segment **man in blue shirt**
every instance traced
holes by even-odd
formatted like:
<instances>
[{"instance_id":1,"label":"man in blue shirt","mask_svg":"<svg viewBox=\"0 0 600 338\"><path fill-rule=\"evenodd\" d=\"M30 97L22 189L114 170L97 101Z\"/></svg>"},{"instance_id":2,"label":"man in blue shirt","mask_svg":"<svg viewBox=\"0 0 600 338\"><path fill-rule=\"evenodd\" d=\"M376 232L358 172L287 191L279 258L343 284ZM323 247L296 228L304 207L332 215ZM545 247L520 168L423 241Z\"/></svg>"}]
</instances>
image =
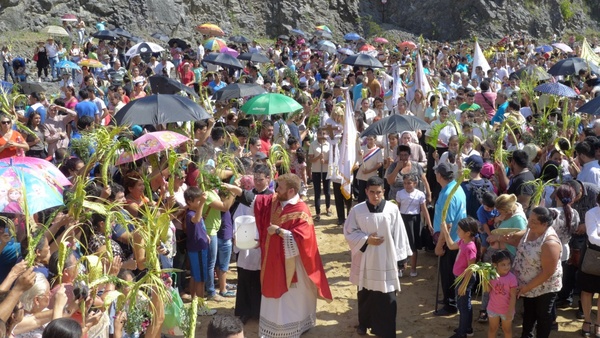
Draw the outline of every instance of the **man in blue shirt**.
<instances>
[{"instance_id":1,"label":"man in blue shirt","mask_svg":"<svg viewBox=\"0 0 600 338\"><path fill-rule=\"evenodd\" d=\"M29 107L26 111L24 115L25 119L19 119L23 122L26 123L28 119L32 112L36 112L40 114L41 119L41 123L44 124L46 117L46 110L42 102L44 99L42 95L36 92L32 92L28 97L28 101Z\"/></svg>"},{"instance_id":2,"label":"man in blue shirt","mask_svg":"<svg viewBox=\"0 0 600 338\"><path fill-rule=\"evenodd\" d=\"M496 106L498 107L494 116L493 117L490 122L492 125L497 122L500 123L505 120L505 116L506 110L509 104L506 94L503 92L498 92L497 95L496 102Z\"/></svg>"},{"instance_id":3,"label":"man in blue shirt","mask_svg":"<svg viewBox=\"0 0 600 338\"><path fill-rule=\"evenodd\" d=\"M457 254L457 250L449 250L445 244L443 236L439 236L440 228L442 221L442 212L445 203L456 184L454 171L451 164L445 162L438 165L435 170L437 182L441 185L442 189L435 205L434 224L434 238L438 238L435 251L440 258L439 271L442 286L444 307L433 314L439 316L444 316L454 314L457 312L455 296L455 289L453 285L455 277L453 274L453 267ZM453 196L448 207L445 223L451 226L450 235L453 240L458 241L459 239L457 232L458 226L458 222L462 219L467 217L466 210L466 197L464 191L459 187Z\"/></svg>"},{"instance_id":4,"label":"man in blue shirt","mask_svg":"<svg viewBox=\"0 0 600 338\"><path fill-rule=\"evenodd\" d=\"M79 95L82 101L76 104L75 109L78 119L80 119L84 116L88 116L92 118L95 122L99 122L100 113L98 109L96 104L90 100L89 96L89 92L85 89L79 91Z\"/></svg>"},{"instance_id":5,"label":"man in blue shirt","mask_svg":"<svg viewBox=\"0 0 600 338\"><path fill-rule=\"evenodd\" d=\"M363 76L362 75L358 75L357 77L356 75L356 83L357 84L352 87L353 107L357 107L356 106L361 99L362 101L362 95L363 83L362 85L363 80Z\"/></svg>"},{"instance_id":6,"label":"man in blue shirt","mask_svg":"<svg viewBox=\"0 0 600 338\"><path fill-rule=\"evenodd\" d=\"M215 72L214 75L214 80L209 83L209 86L215 91L219 90L219 89L223 88L227 85L225 82L221 81L221 75L219 72Z\"/></svg>"}]
</instances>

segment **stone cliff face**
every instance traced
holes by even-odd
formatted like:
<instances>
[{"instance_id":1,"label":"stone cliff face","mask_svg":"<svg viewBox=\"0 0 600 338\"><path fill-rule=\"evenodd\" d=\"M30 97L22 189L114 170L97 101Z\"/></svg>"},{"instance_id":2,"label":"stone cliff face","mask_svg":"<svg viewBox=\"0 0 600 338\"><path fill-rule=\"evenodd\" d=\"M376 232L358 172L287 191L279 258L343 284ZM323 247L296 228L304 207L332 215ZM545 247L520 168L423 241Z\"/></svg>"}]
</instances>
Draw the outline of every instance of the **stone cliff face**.
<instances>
[{"instance_id":1,"label":"stone cliff face","mask_svg":"<svg viewBox=\"0 0 600 338\"><path fill-rule=\"evenodd\" d=\"M162 32L170 36L191 37L195 35L194 26L208 22L216 23L231 34L241 34L249 36L276 36L288 32L281 24L287 24L311 32L314 25L327 24L338 37L349 31L362 32L366 28L375 24L438 40L466 39L473 35L486 38L498 38L509 32L525 32L535 37L550 37L554 34L561 34L567 29L584 34L596 29L600 15L600 1L593 0L387 0L385 4L380 0L150 0L0 0L0 31L15 30L38 30L49 24L60 24L60 15L68 13L81 15L90 27L100 18L104 18L112 25L124 28L140 35L149 35L155 32Z\"/></svg>"}]
</instances>

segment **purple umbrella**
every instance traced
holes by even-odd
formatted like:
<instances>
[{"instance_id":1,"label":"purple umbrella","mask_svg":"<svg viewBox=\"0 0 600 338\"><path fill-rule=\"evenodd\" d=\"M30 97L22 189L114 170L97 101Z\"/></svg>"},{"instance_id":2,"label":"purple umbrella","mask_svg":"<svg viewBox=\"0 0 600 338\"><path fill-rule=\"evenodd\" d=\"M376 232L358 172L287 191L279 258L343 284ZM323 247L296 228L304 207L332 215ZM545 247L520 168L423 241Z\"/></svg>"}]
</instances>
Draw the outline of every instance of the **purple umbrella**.
<instances>
[{"instance_id":1,"label":"purple umbrella","mask_svg":"<svg viewBox=\"0 0 600 338\"><path fill-rule=\"evenodd\" d=\"M239 52L234 49L228 47L224 47L220 49L220 52L223 53L230 55L234 57L235 57L239 56Z\"/></svg>"}]
</instances>

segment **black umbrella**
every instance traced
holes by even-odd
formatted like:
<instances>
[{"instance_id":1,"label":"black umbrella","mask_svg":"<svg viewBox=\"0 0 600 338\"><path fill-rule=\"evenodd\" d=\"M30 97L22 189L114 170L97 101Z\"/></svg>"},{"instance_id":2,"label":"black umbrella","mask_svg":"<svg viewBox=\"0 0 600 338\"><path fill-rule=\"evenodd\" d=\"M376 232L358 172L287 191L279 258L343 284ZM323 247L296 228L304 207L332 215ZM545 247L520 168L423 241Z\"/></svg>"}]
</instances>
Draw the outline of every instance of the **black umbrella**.
<instances>
[{"instance_id":1,"label":"black umbrella","mask_svg":"<svg viewBox=\"0 0 600 338\"><path fill-rule=\"evenodd\" d=\"M21 91L25 94L30 94L34 92L45 92L45 88L43 86L38 83L32 82L22 82L17 84L19 85Z\"/></svg>"},{"instance_id":2,"label":"black umbrella","mask_svg":"<svg viewBox=\"0 0 600 338\"><path fill-rule=\"evenodd\" d=\"M151 37L164 42L168 42L169 41L169 37L166 35L162 33L158 32L151 34Z\"/></svg>"},{"instance_id":3,"label":"black umbrella","mask_svg":"<svg viewBox=\"0 0 600 338\"><path fill-rule=\"evenodd\" d=\"M545 69L539 66L530 65L530 66L525 67L518 70L514 73L518 78L522 80L526 78L531 78L536 80L541 81L549 80L553 75L548 74Z\"/></svg>"},{"instance_id":4,"label":"black umbrella","mask_svg":"<svg viewBox=\"0 0 600 338\"><path fill-rule=\"evenodd\" d=\"M146 40L142 38L137 36L132 36L129 40L135 43L140 43Z\"/></svg>"},{"instance_id":5,"label":"black umbrella","mask_svg":"<svg viewBox=\"0 0 600 338\"><path fill-rule=\"evenodd\" d=\"M238 59L228 54L224 53L210 53L202 60L205 62L210 63L224 67L243 69L244 68Z\"/></svg>"},{"instance_id":6,"label":"black umbrella","mask_svg":"<svg viewBox=\"0 0 600 338\"><path fill-rule=\"evenodd\" d=\"M248 44L252 42L252 40L246 37L242 36L232 36L229 38L229 42L230 41L238 43L243 43Z\"/></svg>"},{"instance_id":7,"label":"black umbrella","mask_svg":"<svg viewBox=\"0 0 600 338\"><path fill-rule=\"evenodd\" d=\"M258 53L241 53L237 58L237 59L242 60L249 61L257 63L269 63L270 59L266 56L264 54Z\"/></svg>"},{"instance_id":8,"label":"black umbrella","mask_svg":"<svg viewBox=\"0 0 600 338\"><path fill-rule=\"evenodd\" d=\"M194 89L183 84L173 79L160 75L154 75L149 78L150 85L153 93L158 94L176 94L182 91L186 92L194 97L199 98L198 94L194 90Z\"/></svg>"},{"instance_id":9,"label":"black umbrella","mask_svg":"<svg viewBox=\"0 0 600 338\"><path fill-rule=\"evenodd\" d=\"M572 75L577 74L582 69L591 71L597 74L600 74L600 69L597 65L582 58L577 57L573 57L562 60L558 62L548 70L548 73L554 76L565 75Z\"/></svg>"},{"instance_id":10,"label":"black umbrella","mask_svg":"<svg viewBox=\"0 0 600 338\"><path fill-rule=\"evenodd\" d=\"M158 94L149 96L139 99L133 100L126 105L115 115L115 119L118 125L131 125L135 124L142 125L155 125L175 122L198 121L212 117L207 113L205 109L193 101L183 96L178 95Z\"/></svg>"},{"instance_id":11,"label":"black umbrella","mask_svg":"<svg viewBox=\"0 0 600 338\"><path fill-rule=\"evenodd\" d=\"M181 39L177 38L173 38L168 41L168 45L172 47L173 45L173 43L177 43L177 46L183 50L186 49L190 48L190 47L189 43Z\"/></svg>"},{"instance_id":12,"label":"black umbrella","mask_svg":"<svg viewBox=\"0 0 600 338\"><path fill-rule=\"evenodd\" d=\"M235 84L230 84L225 87L220 89L216 91L214 95L214 99L218 101L223 100L227 100L244 97L255 96L266 92L266 90L261 86L257 84L247 84L233 83Z\"/></svg>"},{"instance_id":13,"label":"black umbrella","mask_svg":"<svg viewBox=\"0 0 600 338\"><path fill-rule=\"evenodd\" d=\"M374 68L384 68L380 61L373 57L369 55L360 53L362 54L349 55L340 63L355 66L367 67Z\"/></svg>"},{"instance_id":14,"label":"black umbrella","mask_svg":"<svg viewBox=\"0 0 600 338\"><path fill-rule=\"evenodd\" d=\"M119 37L115 32L107 30L104 30L96 32L95 33L91 35L91 36L100 40L117 40Z\"/></svg>"},{"instance_id":15,"label":"black umbrella","mask_svg":"<svg viewBox=\"0 0 600 338\"><path fill-rule=\"evenodd\" d=\"M600 97L597 97L593 99L586 103L577 110L577 112L590 114L592 115L596 115L596 116L600 115Z\"/></svg>"},{"instance_id":16,"label":"black umbrella","mask_svg":"<svg viewBox=\"0 0 600 338\"><path fill-rule=\"evenodd\" d=\"M426 130L431 128L431 126L422 120L413 116L405 115L400 115L394 114L371 124L366 130L362 132L361 137L371 135L385 135L393 133L400 133L406 131Z\"/></svg>"},{"instance_id":17,"label":"black umbrella","mask_svg":"<svg viewBox=\"0 0 600 338\"><path fill-rule=\"evenodd\" d=\"M129 32L121 28L116 28L111 31L118 35L123 37L128 38L128 39L133 37L133 35Z\"/></svg>"}]
</instances>

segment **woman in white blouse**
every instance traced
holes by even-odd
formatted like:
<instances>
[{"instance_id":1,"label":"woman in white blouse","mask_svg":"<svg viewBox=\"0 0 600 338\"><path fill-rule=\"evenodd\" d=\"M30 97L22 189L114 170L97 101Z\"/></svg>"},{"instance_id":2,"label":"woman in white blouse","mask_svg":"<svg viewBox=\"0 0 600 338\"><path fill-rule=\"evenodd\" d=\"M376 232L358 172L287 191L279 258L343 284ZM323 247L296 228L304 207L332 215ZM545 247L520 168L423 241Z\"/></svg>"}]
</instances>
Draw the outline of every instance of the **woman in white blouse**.
<instances>
[{"instance_id":1,"label":"woman in white blouse","mask_svg":"<svg viewBox=\"0 0 600 338\"><path fill-rule=\"evenodd\" d=\"M585 273L580 270L578 272L578 280L581 291L580 298L584 316L584 323L582 327L582 334L588 337L593 336L600 337L600 311L596 314L595 327L592 323L591 312L593 296L596 293L600 293L600 276L597 276ZM600 250L600 205L586 212L585 219L586 231L588 238L588 247L586 251L591 250L590 246L595 247L596 250ZM600 194L597 198L597 203L600 204ZM600 308L600 300L599 298L596 305ZM581 253L584 258L586 253Z\"/></svg>"}]
</instances>

